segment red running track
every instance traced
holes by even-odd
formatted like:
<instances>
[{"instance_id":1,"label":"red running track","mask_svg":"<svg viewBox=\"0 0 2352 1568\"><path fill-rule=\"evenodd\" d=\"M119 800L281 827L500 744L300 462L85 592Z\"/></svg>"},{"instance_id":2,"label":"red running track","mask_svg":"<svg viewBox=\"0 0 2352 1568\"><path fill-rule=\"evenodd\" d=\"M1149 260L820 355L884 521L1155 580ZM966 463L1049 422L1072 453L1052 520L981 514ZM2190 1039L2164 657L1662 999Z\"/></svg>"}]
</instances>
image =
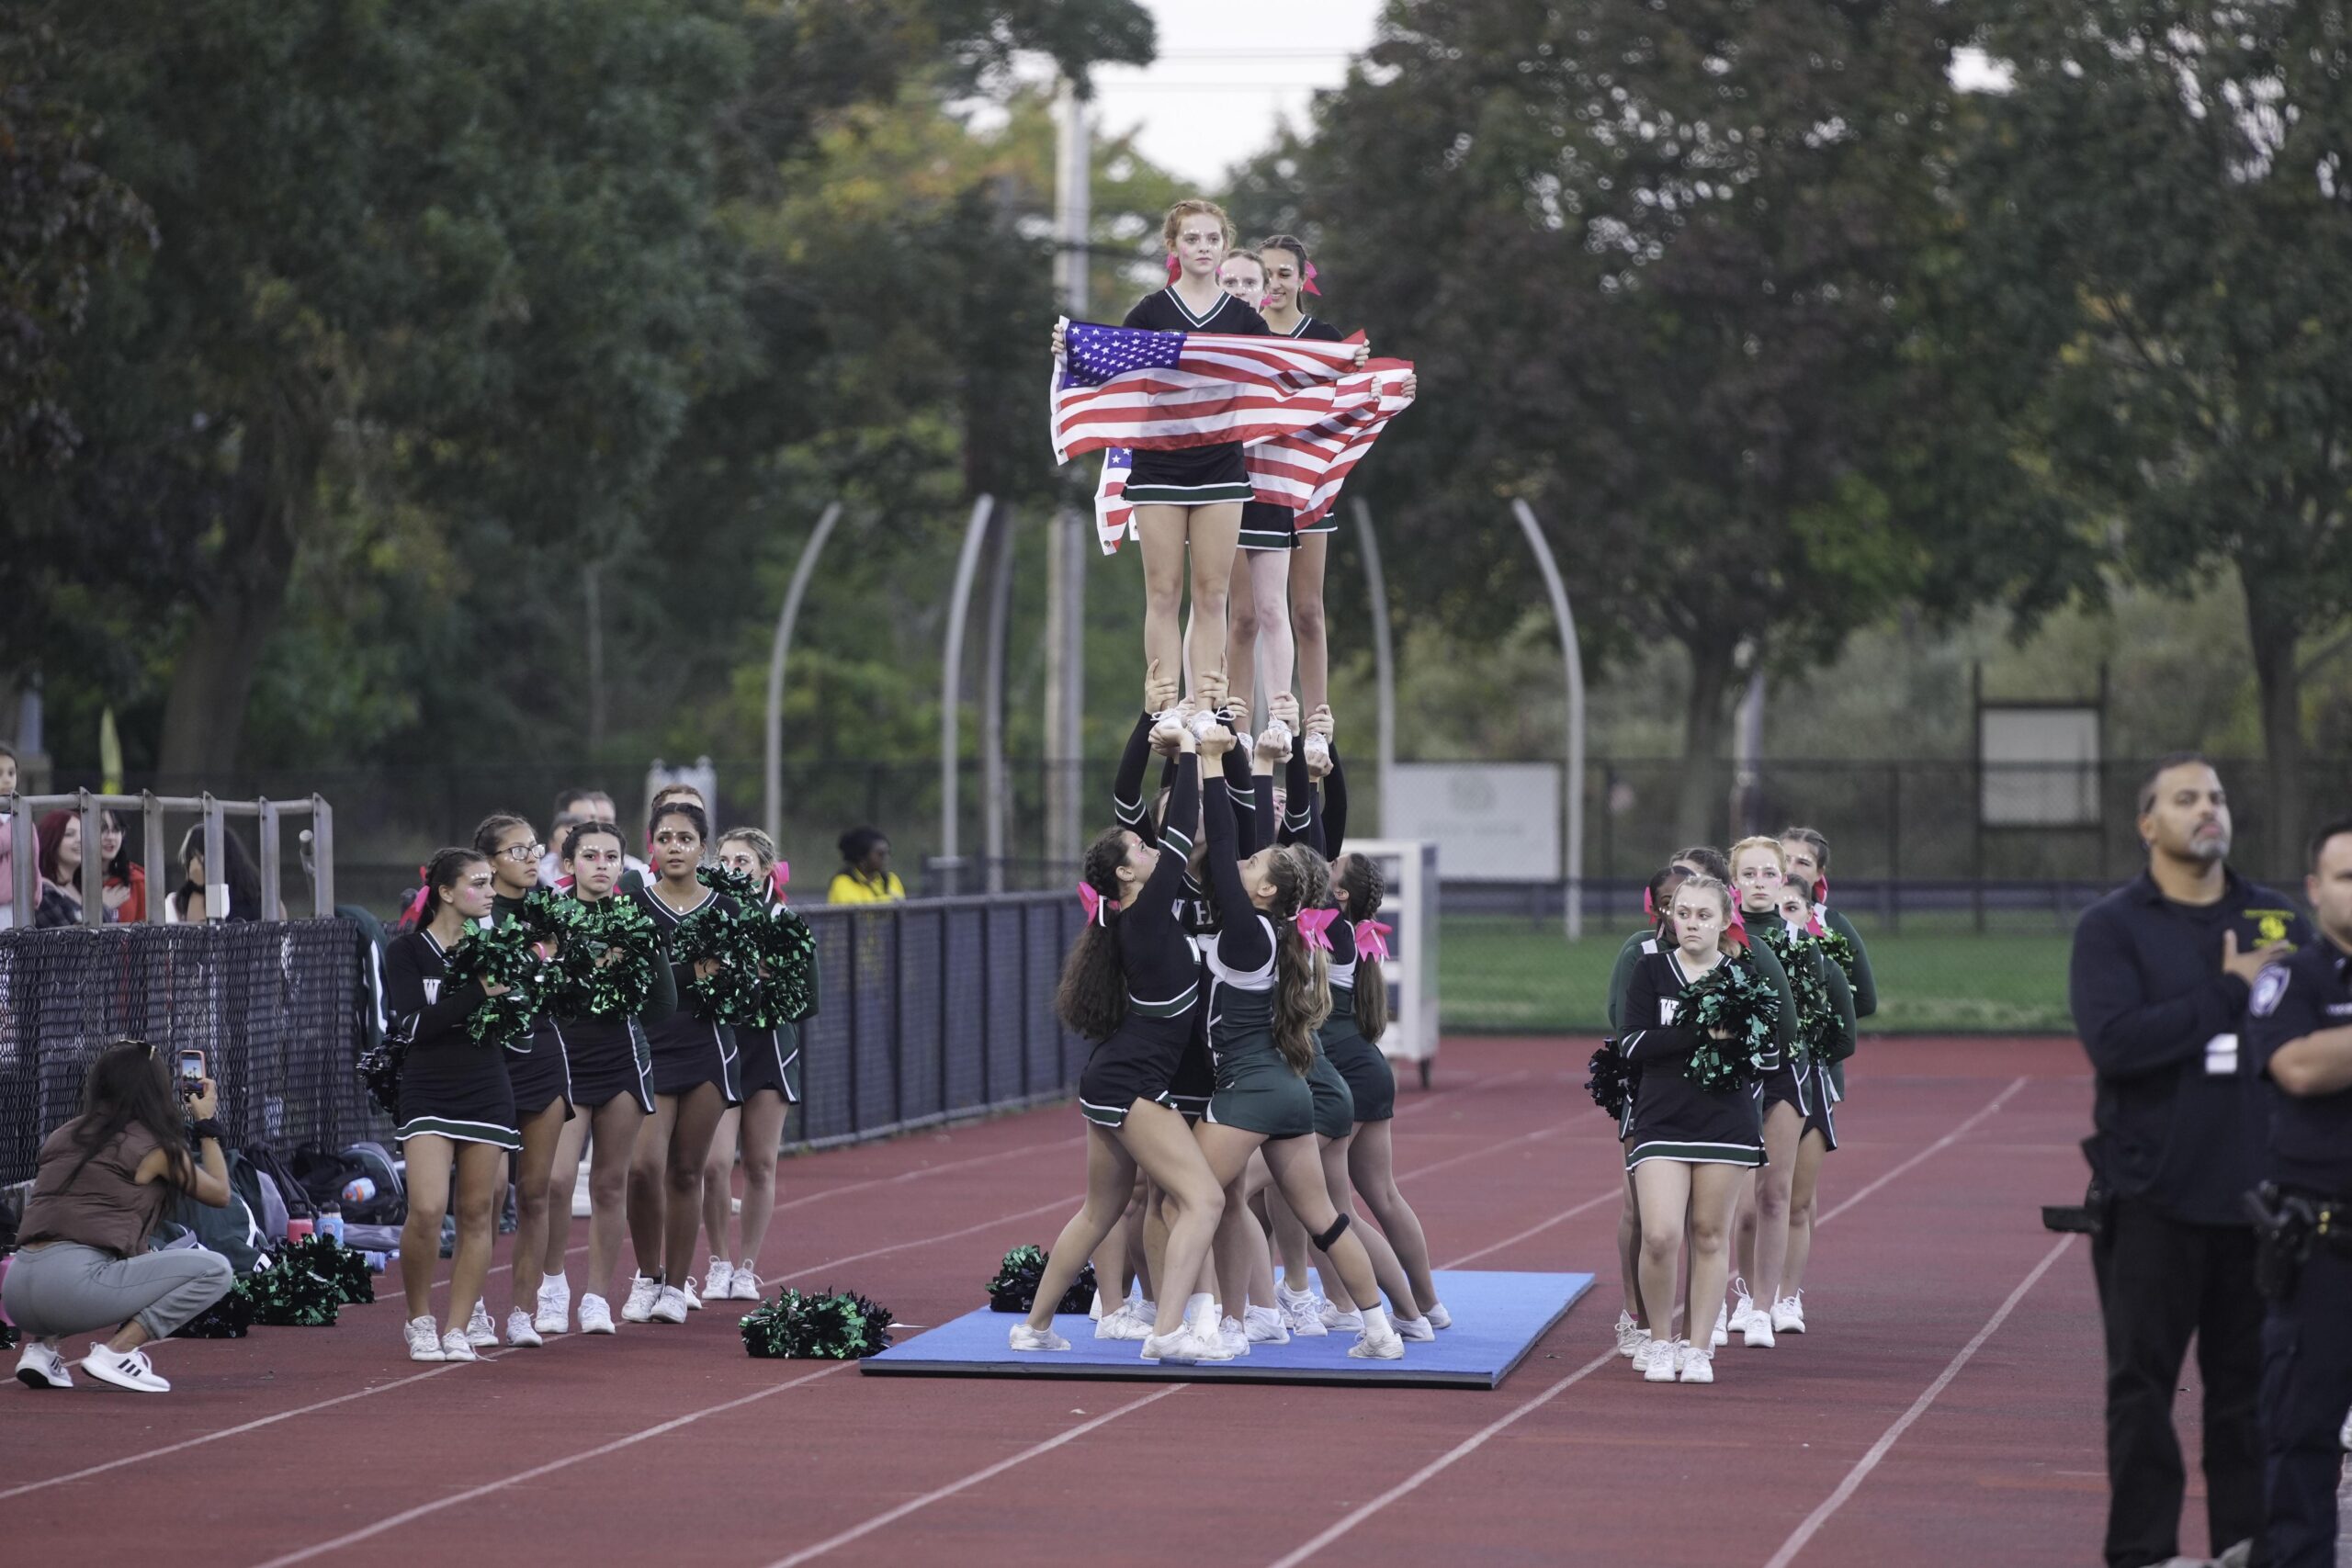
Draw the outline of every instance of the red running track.
<instances>
[{"instance_id":1,"label":"red running track","mask_svg":"<svg viewBox=\"0 0 2352 1568\"><path fill-rule=\"evenodd\" d=\"M1770 1351L1725 1348L1713 1387L1643 1384L1611 1350L1620 1156L1581 1088L1589 1041L1449 1041L1432 1091L1401 1095L1398 1160L1442 1266L1592 1270L1601 1280L1495 1392L860 1378L851 1366L751 1360L723 1310L458 1366L417 1368L401 1358L396 1295L322 1330L261 1329L246 1341L169 1343L157 1355L175 1391L165 1397L0 1387L0 1535L13 1562L401 1564L424 1562L989 1564L1083 1552L1121 1565L1351 1563L2079 1563L2096 1561L2103 1511L2099 1337L2084 1251L2039 1229L2037 1205L2079 1192L2089 1082L2069 1041L1872 1041L1858 1057L1806 1298L1813 1332ZM1076 1116L1051 1110L787 1162L763 1268L772 1282L857 1288L920 1325L969 1311L1008 1247L1050 1240L1080 1190ZM2183 1549L2202 1539L2194 1495ZM503 1272L490 1295L503 1322Z\"/></svg>"}]
</instances>

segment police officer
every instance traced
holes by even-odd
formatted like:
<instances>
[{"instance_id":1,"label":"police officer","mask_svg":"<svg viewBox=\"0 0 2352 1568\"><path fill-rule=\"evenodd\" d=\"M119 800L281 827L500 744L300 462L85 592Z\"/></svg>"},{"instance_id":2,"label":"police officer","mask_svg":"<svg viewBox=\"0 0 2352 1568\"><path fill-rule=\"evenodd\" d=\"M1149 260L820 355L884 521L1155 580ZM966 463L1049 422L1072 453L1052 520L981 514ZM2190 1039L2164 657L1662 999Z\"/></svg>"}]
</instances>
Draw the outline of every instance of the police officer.
<instances>
[{"instance_id":1,"label":"police officer","mask_svg":"<svg viewBox=\"0 0 2352 1568\"><path fill-rule=\"evenodd\" d=\"M2336 1490L2343 1457L2339 1433L2352 1402L2352 816L2323 827L2310 843L2306 890L2321 939L2256 980L2249 1006L2246 1045L2250 1061L2271 1086L2266 1175L2290 1206L2290 1235L2300 1230L2301 1268L2289 1261L2264 1325L2261 1399L2266 1502L2265 1527L2270 1568L2334 1568L2337 1534Z\"/></svg>"},{"instance_id":2,"label":"police officer","mask_svg":"<svg viewBox=\"0 0 2352 1568\"><path fill-rule=\"evenodd\" d=\"M2095 1071L2095 1136L2086 1144L2095 1189L2106 1194L2091 1251L2105 1328L2107 1442L2110 1501L2104 1551L2109 1568L2146 1568L2176 1555L2186 1472L2171 1412L2188 1341L2197 1338L2204 1393L2202 1428L2211 1541L2239 1559L2260 1526L2262 1499L2256 1404L2262 1305L2254 1283L2255 1235L2243 1199L2257 1179L2258 1134L2237 1050L2251 988L2265 970L2310 940L2308 924L2283 897L2227 869L2233 818L2220 779L2204 757L2181 753L2158 761L2141 785L2137 825L2149 858L2142 875L2086 908L2076 929L2070 967L2071 1013Z\"/></svg>"}]
</instances>

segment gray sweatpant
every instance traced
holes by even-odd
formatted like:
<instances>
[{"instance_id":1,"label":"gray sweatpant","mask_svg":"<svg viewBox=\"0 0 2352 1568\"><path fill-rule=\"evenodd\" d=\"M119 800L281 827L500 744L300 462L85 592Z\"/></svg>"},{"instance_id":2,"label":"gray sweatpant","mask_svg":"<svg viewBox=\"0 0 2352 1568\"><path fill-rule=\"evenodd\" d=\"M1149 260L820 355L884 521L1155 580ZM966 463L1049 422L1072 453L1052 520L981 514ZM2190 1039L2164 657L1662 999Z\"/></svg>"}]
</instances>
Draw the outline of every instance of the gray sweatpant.
<instances>
[{"instance_id":1,"label":"gray sweatpant","mask_svg":"<svg viewBox=\"0 0 2352 1568\"><path fill-rule=\"evenodd\" d=\"M164 1339L227 1293L233 1284L233 1267L222 1255L193 1247L146 1253L124 1260L84 1245L60 1241L14 1254L0 1295L11 1320L28 1337L46 1339L98 1329L111 1330L135 1317L153 1339Z\"/></svg>"}]
</instances>

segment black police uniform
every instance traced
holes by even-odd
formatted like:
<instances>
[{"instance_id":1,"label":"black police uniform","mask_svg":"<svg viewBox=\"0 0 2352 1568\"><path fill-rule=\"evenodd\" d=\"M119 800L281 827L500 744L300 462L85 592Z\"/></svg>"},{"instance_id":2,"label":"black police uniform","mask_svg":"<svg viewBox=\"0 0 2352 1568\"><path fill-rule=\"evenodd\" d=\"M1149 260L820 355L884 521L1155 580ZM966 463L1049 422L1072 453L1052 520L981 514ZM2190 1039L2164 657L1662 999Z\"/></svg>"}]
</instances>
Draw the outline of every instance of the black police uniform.
<instances>
[{"instance_id":1,"label":"black police uniform","mask_svg":"<svg viewBox=\"0 0 2352 1568\"><path fill-rule=\"evenodd\" d=\"M2261 1136L2249 1061L2238 1048L2250 987L2222 967L2224 934L2234 931L2242 951L2281 938L2301 946L2311 942L2310 926L2281 894L2227 873L2222 897L2210 906L2174 903L2146 873L2087 908L2076 928L2070 968L2070 1007L2079 1035L2095 1070L2095 1136L2086 1144L2097 1183L2110 1196L2091 1249L2105 1328L2107 1444L2110 1500L2104 1554L2110 1568L2138 1568L2176 1555L2186 1471L2171 1413L2188 1344L2195 1337L2204 1392L2202 1427L2210 1535L2216 1550L2255 1537L2262 1514L2261 1452L2256 1416L2262 1304L2254 1283L2255 1237L2243 1198L2257 1179Z\"/></svg>"},{"instance_id":2,"label":"black police uniform","mask_svg":"<svg viewBox=\"0 0 2352 1568\"><path fill-rule=\"evenodd\" d=\"M2316 1239L2287 1293L2270 1302L2262 1338L2261 1426L2264 1450L2265 1527L2270 1568L2334 1568L2337 1536L2336 1488L2344 1457L2339 1435L2352 1399L2352 1240ZM2352 1090L2299 1098L2271 1085L2267 1088L2269 1131L2266 1176L2285 1192L2352 1217ZM2352 1026L2352 955L2324 937L2257 980L2250 1003L2245 1042L2251 1064L2267 1077L2270 1059L2280 1047L2316 1032Z\"/></svg>"}]
</instances>

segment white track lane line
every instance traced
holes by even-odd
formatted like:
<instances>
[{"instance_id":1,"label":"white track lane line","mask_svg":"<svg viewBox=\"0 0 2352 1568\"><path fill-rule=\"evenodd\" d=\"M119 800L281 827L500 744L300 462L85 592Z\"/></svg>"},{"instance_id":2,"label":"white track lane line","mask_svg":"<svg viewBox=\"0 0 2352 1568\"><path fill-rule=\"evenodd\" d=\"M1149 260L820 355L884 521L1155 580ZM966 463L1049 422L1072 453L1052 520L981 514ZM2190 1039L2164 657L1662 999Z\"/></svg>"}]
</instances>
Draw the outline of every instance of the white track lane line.
<instances>
[{"instance_id":1,"label":"white track lane line","mask_svg":"<svg viewBox=\"0 0 2352 1568\"><path fill-rule=\"evenodd\" d=\"M256 1568L280 1568L344 1548L432 1514L654 1438L709 1416L730 1411L852 1368L857 1363L846 1361L653 1425L591 1449L420 1505L340 1536L266 1561Z\"/></svg>"},{"instance_id":2,"label":"white track lane line","mask_svg":"<svg viewBox=\"0 0 2352 1568\"><path fill-rule=\"evenodd\" d=\"M793 1568L881 1529L924 1507L956 1495L1081 1437L1120 1416L1182 1392L1189 1384L1176 1383L1091 1419L946 1485L912 1498L856 1526L778 1560L769 1568Z\"/></svg>"},{"instance_id":3,"label":"white track lane line","mask_svg":"<svg viewBox=\"0 0 2352 1568\"><path fill-rule=\"evenodd\" d=\"M398 1389L457 1370L462 1363L447 1363L428 1371L355 1392L315 1402L235 1426L57 1475L0 1490L0 1501L98 1475ZM783 1277L790 1280L867 1258L961 1237L993 1225L1012 1223L1050 1209L1073 1207L1081 1198L1074 1196L952 1232L852 1255ZM515 1353L510 1348L481 1357L482 1360L497 1360ZM584 1337L577 1334L561 1336L557 1344Z\"/></svg>"},{"instance_id":4,"label":"white track lane line","mask_svg":"<svg viewBox=\"0 0 2352 1568\"><path fill-rule=\"evenodd\" d=\"M1622 1185L1561 1212L1550 1218L1505 1239L1464 1255L1445 1263L1434 1265L1434 1269L1450 1270L1529 1238L1590 1209L1622 1197Z\"/></svg>"},{"instance_id":5,"label":"white track lane line","mask_svg":"<svg viewBox=\"0 0 2352 1568\"><path fill-rule=\"evenodd\" d=\"M1978 1350L1995 1334L2028 1293L2073 1243L2073 1235L2063 1235L2010 1293L1975 1336L1960 1350L1908 1409L1892 1424L1827 1497L1793 1531L1766 1564L1766 1568L1785 1568L1819 1529L1854 1493L1907 1428L1917 1422Z\"/></svg>"},{"instance_id":6,"label":"white track lane line","mask_svg":"<svg viewBox=\"0 0 2352 1568\"><path fill-rule=\"evenodd\" d=\"M1613 1348L1595 1358L1454 1447L1385 1493L1364 1504L1271 1565L1274 1568L1293 1568L1343 1537L1369 1517L1409 1494L1584 1378L1618 1359Z\"/></svg>"},{"instance_id":7,"label":"white track lane line","mask_svg":"<svg viewBox=\"0 0 2352 1568\"><path fill-rule=\"evenodd\" d=\"M1366 1503L1290 1553L1277 1560L1270 1568L1293 1568L1332 1543L1358 1524L1414 1490L1583 1378L1616 1358L1613 1349L1595 1359L1434 1461L1388 1492ZM1860 1190L1822 1220L1839 1213L1938 1151L1948 1146L2021 1089L2029 1079L2021 1077L2013 1081L1987 1105L1970 1116L1945 1136ZM1989 1334L2026 1289L2022 1286L1985 1331ZM1615 1195L1612 1191L1578 1207L1588 1209ZM1959 1359L1963 1361L1985 1336L1981 1335ZM1777 1558L1770 1568L1784 1568L1786 1557ZM2055 1250L2041 1266L2045 1269L2057 1255ZM1890 1445L1897 1432L1882 1440ZM1956 1360L1950 1371L1956 1373L1960 1361ZM1851 1478L1858 1484L1862 1471ZM1792 1552L1794 1547L1783 1547L1783 1552ZM2039 1269L2027 1283L2039 1277ZM1940 1392L1940 1383L1930 1393Z\"/></svg>"},{"instance_id":8,"label":"white track lane line","mask_svg":"<svg viewBox=\"0 0 2352 1568\"><path fill-rule=\"evenodd\" d=\"M1396 1109L1394 1120L1399 1120L1428 1109L1439 1101L1455 1094L1486 1091L1524 1080L1532 1076L1532 1069L1521 1069L1505 1075L1416 1095L1410 1103Z\"/></svg>"},{"instance_id":9,"label":"white track lane line","mask_svg":"<svg viewBox=\"0 0 2352 1568\"><path fill-rule=\"evenodd\" d=\"M2021 1075L2014 1079L1986 1105L1942 1137L1859 1189L1843 1201L1817 1218L1815 1223L1816 1227L1836 1217L1882 1187L1953 1144L1981 1122L1996 1113L2011 1098L2020 1091L2030 1080Z\"/></svg>"}]
</instances>

